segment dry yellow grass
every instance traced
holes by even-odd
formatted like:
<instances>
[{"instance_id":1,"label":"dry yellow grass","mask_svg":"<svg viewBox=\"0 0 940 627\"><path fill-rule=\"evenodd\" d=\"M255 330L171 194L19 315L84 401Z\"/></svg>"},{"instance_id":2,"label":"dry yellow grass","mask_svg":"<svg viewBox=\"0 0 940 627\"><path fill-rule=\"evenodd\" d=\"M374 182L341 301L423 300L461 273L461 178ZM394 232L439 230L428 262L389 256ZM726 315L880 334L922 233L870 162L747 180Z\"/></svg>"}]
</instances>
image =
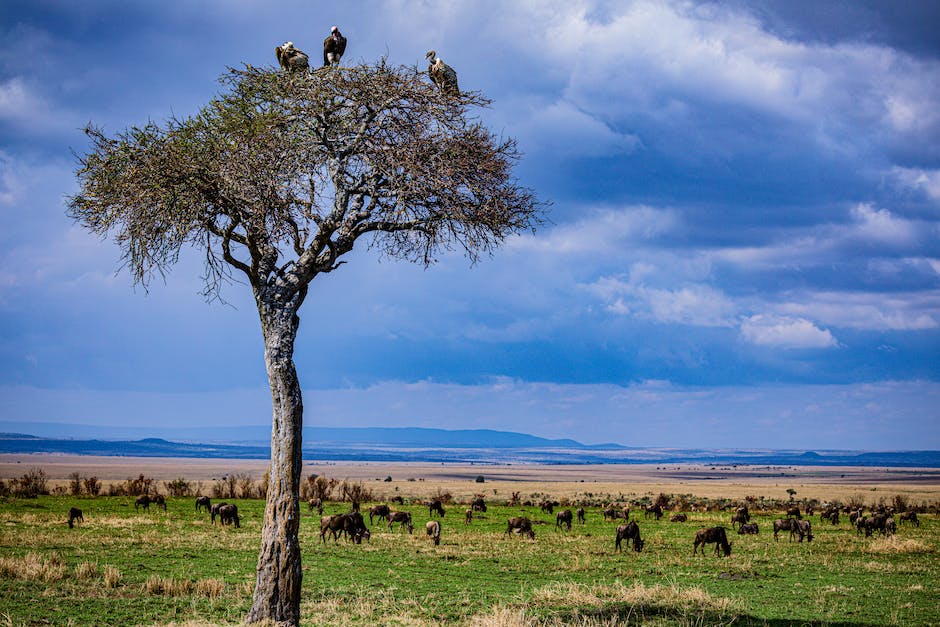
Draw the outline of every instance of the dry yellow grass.
<instances>
[{"instance_id":1,"label":"dry yellow grass","mask_svg":"<svg viewBox=\"0 0 940 627\"><path fill-rule=\"evenodd\" d=\"M24 557L0 557L0 577L35 581L52 582L60 580L66 575L66 564L58 554L53 553L43 556L33 552L29 552Z\"/></svg>"},{"instance_id":2,"label":"dry yellow grass","mask_svg":"<svg viewBox=\"0 0 940 627\"><path fill-rule=\"evenodd\" d=\"M932 547L926 543L915 539L904 539L895 535L873 540L867 549L867 552L873 554L910 554L929 553L933 551Z\"/></svg>"}]
</instances>

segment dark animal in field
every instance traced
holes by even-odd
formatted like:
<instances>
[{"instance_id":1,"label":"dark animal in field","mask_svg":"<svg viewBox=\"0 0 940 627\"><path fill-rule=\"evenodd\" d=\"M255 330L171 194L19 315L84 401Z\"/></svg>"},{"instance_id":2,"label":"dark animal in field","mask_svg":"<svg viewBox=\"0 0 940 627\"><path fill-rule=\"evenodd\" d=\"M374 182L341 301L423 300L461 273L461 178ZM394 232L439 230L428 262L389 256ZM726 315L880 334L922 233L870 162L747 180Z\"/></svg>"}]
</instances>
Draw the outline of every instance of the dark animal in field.
<instances>
[{"instance_id":1,"label":"dark animal in field","mask_svg":"<svg viewBox=\"0 0 940 627\"><path fill-rule=\"evenodd\" d=\"M155 494L151 499L151 504L154 504L162 508L165 513L167 509L166 501L164 496L159 494Z\"/></svg>"},{"instance_id":2,"label":"dark animal in field","mask_svg":"<svg viewBox=\"0 0 940 627\"><path fill-rule=\"evenodd\" d=\"M897 525L893 517L888 517L885 523L885 535L894 535L897 530Z\"/></svg>"},{"instance_id":3,"label":"dark animal in field","mask_svg":"<svg viewBox=\"0 0 940 627\"><path fill-rule=\"evenodd\" d=\"M531 539L535 539L535 533L531 526L531 521L526 517L513 517L507 520L507 534L516 533L527 536Z\"/></svg>"},{"instance_id":4,"label":"dark animal in field","mask_svg":"<svg viewBox=\"0 0 940 627\"><path fill-rule=\"evenodd\" d=\"M886 524L888 519L888 515L883 513L875 514L864 519L864 529L866 537L870 537L874 531L880 531L883 535L886 534Z\"/></svg>"},{"instance_id":5,"label":"dark animal in field","mask_svg":"<svg viewBox=\"0 0 940 627\"><path fill-rule=\"evenodd\" d=\"M799 542L803 542L804 538L809 542L811 542L813 538L811 523L809 520L795 520L797 521L792 521L790 533L791 541L794 535L798 536Z\"/></svg>"},{"instance_id":6,"label":"dark animal in field","mask_svg":"<svg viewBox=\"0 0 940 627\"><path fill-rule=\"evenodd\" d=\"M325 537L327 532L331 532L335 543L343 528L342 514L321 516L321 525L320 534L321 542L325 542Z\"/></svg>"},{"instance_id":7,"label":"dark animal in field","mask_svg":"<svg viewBox=\"0 0 940 627\"><path fill-rule=\"evenodd\" d=\"M571 531L572 521L573 517L570 509L566 509L561 511L556 514L556 529L564 526L567 531Z\"/></svg>"},{"instance_id":8,"label":"dark animal in field","mask_svg":"<svg viewBox=\"0 0 940 627\"><path fill-rule=\"evenodd\" d=\"M797 519L802 519L802 515L798 506L794 506L787 509L786 512L786 517L793 517Z\"/></svg>"},{"instance_id":9,"label":"dark animal in field","mask_svg":"<svg viewBox=\"0 0 940 627\"><path fill-rule=\"evenodd\" d=\"M413 527L411 514L408 512L391 512L388 518L389 524L389 530L391 531L392 527L395 523L399 523L399 531L406 527L410 535L413 531Z\"/></svg>"},{"instance_id":10,"label":"dark animal in field","mask_svg":"<svg viewBox=\"0 0 940 627\"><path fill-rule=\"evenodd\" d=\"M755 523L747 523L740 525L737 532L741 535L755 535L759 534L759 530L758 523L754 522Z\"/></svg>"},{"instance_id":11,"label":"dark animal in field","mask_svg":"<svg viewBox=\"0 0 940 627\"><path fill-rule=\"evenodd\" d=\"M472 508L468 508L465 513L465 524L468 525L470 524L473 518L473 510Z\"/></svg>"},{"instance_id":12,"label":"dark animal in field","mask_svg":"<svg viewBox=\"0 0 940 627\"><path fill-rule=\"evenodd\" d=\"M323 509L322 498L313 498L308 501L308 507L309 511L317 510L318 515L322 516Z\"/></svg>"},{"instance_id":13,"label":"dark animal in field","mask_svg":"<svg viewBox=\"0 0 940 627\"><path fill-rule=\"evenodd\" d=\"M604 521L607 521L609 519L613 520L617 519L619 515L616 509L612 507L608 507L603 510Z\"/></svg>"},{"instance_id":14,"label":"dark animal in field","mask_svg":"<svg viewBox=\"0 0 940 627\"><path fill-rule=\"evenodd\" d=\"M220 509L228 504L224 502L220 502L212 506L210 510L210 515L211 521L214 525L216 517L220 515Z\"/></svg>"},{"instance_id":15,"label":"dark animal in field","mask_svg":"<svg viewBox=\"0 0 940 627\"><path fill-rule=\"evenodd\" d=\"M426 523L426 535L432 538L435 545L439 545L440 541L441 526L439 521L431 520Z\"/></svg>"},{"instance_id":16,"label":"dark animal in field","mask_svg":"<svg viewBox=\"0 0 940 627\"><path fill-rule=\"evenodd\" d=\"M644 511L644 516L648 517L652 515L658 521L663 515L663 510L661 506L657 503L646 507Z\"/></svg>"},{"instance_id":17,"label":"dark animal in field","mask_svg":"<svg viewBox=\"0 0 940 627\"><path fill-rule=\"evenodd\" d=\"M551 501L542 501L539 506L543 513L552 514L554 513L554 507L558 504Z\"/></svg>"},{"instance_id":18,"label":"dark animal in field","mask_svg":"<svg viewBox=\"0 0 940 627\"><path fill-rule=\"evenodd\" d=\"M351 511L354 512L359 512L360 510L360 504L358 500L353 500L351 503Z\"/></svg>"},{"instance_id":19,"label":"dark animal in field","mask_svg":"<svg viewBox=\"0 0 940 627\"><path fill-rule=\"evenodd\" d=\"M793 527L794 520L789 518L782 519L778 518L773 523L773 531L775 540L779 540L778 535L779 531L791 531Z\"/></svg>"},{"instance_id":20,"label":"dark animal in field","mask_svg":"<svg viewBox=\"0 0 940 627\"><path fill-rule=\"evenodd\" d=\"M697 552L699 546L702 547L702 555L704 555L704 546L711 543L715 543L715 554L720 556L719 548L725 556L729 556L731 552L731 548L732 544L728 542L725 527L715 527L697 530L694 540L693 555Z\"/></svg>"},{"instance_id":21,"label":"dark animal in field","mask_svg":"<svg viewBox=\"0 0 940 627\"><path fill-rule=\"evenodd\" d=\"M471 503L471 509L474 511L487 512L487 507L483 497L476 497Z\"/></svg>"},{"instance_id":22,"label":"dark animal in field","mask_svg":"<svg viewBox=\"0 0 940 627\"><path fill-rule=\"evenodd\" d=\"M362 539L369 539L371 534L365 525L361 513L357 511L353 511L342 515L342 529L347 538L357 544L361 544Z\"/></svg>"},{"instance_id":23,"label":"dark animal in field","mask_svg":"<svg viewBox=\"0 0 940 627\"><path fill-rule=\"evenodd\" d=\"M579 507L576 511L577 520L579 524L585 524L585 511L583 507Z\"/></svg>"},{"instance_id":24,"label":"dark animal in field","mask_svg":"<svg viewBox=\"0 0 940 627\"><path fill-rule=\"evenodd\" d=\"M457 75L454 69L437 56L435 50L431 50L426 53L426 58L429 62L428 72L431 79L440 89L443 93L453 95L459 95L459 89Z\"/></svg>"},{"instance_id":25,"label":"dark animal in field","mask_svg":"<svg viewBox=\"0 0 940 627\"><path fill-rule=\"evenodd\" d=\"M854 526L856 526L857 520L863 517L863 513L861 509L857 509L849 512L849 517L850 523Z\"/></svg>"},{"instance_id":26,"label":"dark animal in field","mask_svg":"<svg viewBox=\"0 0 940 627\"><path fill-rule=\"evenodd\" d=\"M276 57L281 68L286 71L291 72L299 70L309 70L309 59L307 54L294 47L292 42L288 41L283 44L275 48Z\"/></svg>"},{"instance_id":27,"label":"dark animal in field","mask_svg":"<svg viewBox=\"0 0 940 627\"><path fill-rule=\"evenodd\" d=\"M377 505L370 508L369 511L370 524L373 524L374 521L374 517L378 517L381 520L385 520L387 523L390 512L389 506L385 504Z\"/></svg>"},{"instance_id":28,"label":"dark animal in field","mask_svg":"<svg viewBox=\"0 0 940 627\"><path fill-rule=\"evenodd\" d=\"M688 516L684 513L675 513L670 519L671 522L685 522L688 520Z\"/></svg>"},{"instance_id":29,"label":"dark animal in field","mask_svg":"<svg viewBox=\"0 0 940 627\"><path fill-rule=\"evenodd\" d=\"M68 525L70 529L74 527L74 522L77 521L84 522L83 517L82 511L75 507L71 507L68 514Z\"/></svg>"},{"instance_id":30,"label":"dark animal in field","mask_svg":"<svg viewBox=\"0 0 940 627\"><path fill-rule=\"evenodd\" d=\"M142 507L145 511L149 511L149 507L152 501L149 495L144 494L138 497L135 501L135 511Z\"/></svg>"},{"instance_id":31,"label":"dark animal in field","mask_svg":"<svg viewBox=\"0 0 940 627\"><path fill-rule=\"evenodd\" d=\"M747 507L739 507L734 511L732 515L731 520L732 527L745 524L750 521L750 517L749 512Z\"/></svg>"},{"instance_id":32,"label":"dark animal in field","mask_svg":"<svg viewBox=\"0 0 940 627\"><path fill-rule=\"evenodd\" d=\"M397 504L402 505L404 504L404 499L402 496L398 495L391 498L390 501Z\"/></svg>"},{"instance_id":33,"label":"dark animal in field","mask_svg":"<svg viewBox=\"0 0 940 627\"><path fill-rule=\"evenodd\" d=\"M624 539L632 540L633 544L633 549L636 553L641 551L645 543L641 538L638 524L634 521L617 527L615 539L615 549L621 552L621 544Z\"/></svg>"},{"instance_id":34,"label":"dark animal in field","mask_svg":"<svg viewBox=\"0 0 940 627\"><path fill-rule=\"evenodd\" d=\"M906 522L912 525L919 527L920 522L915 511L909 511L903 512L898 515L898 523L902 524Z\"/></svg>"},{"instance_id":35,"label":"dark animal in field","mask_svg":"<svg viewBox=\"0 0 940 627\"><path fill-rule=\"evenodd\" d=\"M432 517L436 513L443 517L445 516L445 511L440 500L436 499L429 503L429 516Z\"/></svg>"},{"instance_id":36,"label":"dark animal in field","mask_svg":"<svg viewBox=\"0 0 940 627\"><path fill-rule=\"evenodd\" d=\"M820 512L820 522L826 521L833 525L839 525L839 508L831 508L829 509L825 509Z\"/></svg>"},{"instance_id":37,"label":"dark animal in field","mask_svg":"<svg viewBox=\"0 0 940 627\"><path fill-rule=\"evenodd\" d=\"M211 506L211 499L207 496L200 496L196 498L195 504L195 508L197 512L202 509L209 513Z\"/></svg>"},{"instance_id":38,"label":"dark animal in field","mask_svg":"<svg viewBox=\"0 0 940 627\"><path fill-rule=\"evenodd\" d=\"M347 39L341 34L337 26L332 26L330 35L324 40L323 47L323 66L338 65L345 51L347 43Z\"/></svg>"},{"instance_id":39,"label":"dark animal in field","mask_svg":"<svg viewBox=\"0 0 940 627\"><path fill-rule=\"evenodd\" d=\"M220 523L223 525L233 524L235 528L240 528L240 518L238 514L237 506L233 504L224 504L219 508L218 513L220 519Z\"/></svg>"}]
</instances>

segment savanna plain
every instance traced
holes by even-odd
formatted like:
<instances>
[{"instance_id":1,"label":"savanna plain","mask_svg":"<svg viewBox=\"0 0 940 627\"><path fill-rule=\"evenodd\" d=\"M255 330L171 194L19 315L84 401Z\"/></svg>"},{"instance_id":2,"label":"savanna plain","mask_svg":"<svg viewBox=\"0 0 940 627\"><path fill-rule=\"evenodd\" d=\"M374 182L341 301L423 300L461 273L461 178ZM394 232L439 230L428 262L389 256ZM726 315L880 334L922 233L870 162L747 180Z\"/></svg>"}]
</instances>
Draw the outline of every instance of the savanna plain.
<instances>
[{"instance_id":1,"label":"savanna plain","mask_svg":"<svg viewBox=\"0 0 940 627\"><path fill-rule=\"evenodd\" d=\"M356 495L371 536L360 543L320 536L320 513L303 504L300 531L304 570L302 620L305 625L732 625L940 625L940 470L783 467L649 466L469 466L422 464L304 464L305 497L329 489L322 515L349 512L351 495ZM0 498L0 625L224 625L240 623L250 607L264 506L259 494L265 463L235 460L168 460L50 456L0 456L0 473L7 495ZM843 512L838 524L821 521L818 513L825 502L873 508L882 505L916 511L919 525L900 523L895 535L858 534ZM786 531L775 541L771 524L791 506L811 507L812 541L791 540ZM626 521L605 519L603 509L628 507L646 543L640 552L615 549L615 529ZM719 525L727 527L731 556L692 554L696 530ZM241 526L222 525L194 507L196 493L237 504ZM370 506L384 504L412 514L414 533L368 518ZM12 494L20 479L41 469L49 493L29 498ZM730 522L732 508L746 504L760 531L757 535L737 535ZM149 492L166 495L166 509L134 507L141 481ZM535 539L507 533L507 519L520 515L531 519ZM558 511L585 509L585 523L556 527ZM443 526L439 546L425 535L425 523L433 518ZM470 501L482 497L487 507L465 522ZM643 509L659 500L667 505L662 517L647 516ZM67 526L69 508L81 508L83 520ZM446 515L431 514L427 502L442 500ZM96 497L83 488L91 476L100 483ZM687 515L686 522L670 522L677 512ZM539 507L547 501L555 506L551 514Z\"/></svg>"}]
</instances>

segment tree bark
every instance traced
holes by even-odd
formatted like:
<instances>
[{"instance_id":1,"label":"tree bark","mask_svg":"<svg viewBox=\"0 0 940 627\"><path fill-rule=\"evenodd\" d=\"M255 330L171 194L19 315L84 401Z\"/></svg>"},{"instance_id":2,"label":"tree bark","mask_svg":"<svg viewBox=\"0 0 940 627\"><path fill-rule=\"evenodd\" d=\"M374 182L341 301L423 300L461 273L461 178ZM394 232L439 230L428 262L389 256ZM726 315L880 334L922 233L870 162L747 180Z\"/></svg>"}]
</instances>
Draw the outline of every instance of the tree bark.
<instances>
[{"instance_id":1,"label":"tree bark","mask_svg":"<svg viewBox=\"0 0 940 627\"><path fill-rule=\"evenodd\" d=\"M263 297L256 294L265 342L265 358L272 398L273 409L270 470L260 554L257 565L257 576L252 607L246 619L247 623L269 621L279 625L299 625L302 569L298 534L300 521L299 493L302 461L302 419L303 411L301 391L293 359L293 352L299 321L294 304L265 303Z\"/></svg>"}]
</instances>

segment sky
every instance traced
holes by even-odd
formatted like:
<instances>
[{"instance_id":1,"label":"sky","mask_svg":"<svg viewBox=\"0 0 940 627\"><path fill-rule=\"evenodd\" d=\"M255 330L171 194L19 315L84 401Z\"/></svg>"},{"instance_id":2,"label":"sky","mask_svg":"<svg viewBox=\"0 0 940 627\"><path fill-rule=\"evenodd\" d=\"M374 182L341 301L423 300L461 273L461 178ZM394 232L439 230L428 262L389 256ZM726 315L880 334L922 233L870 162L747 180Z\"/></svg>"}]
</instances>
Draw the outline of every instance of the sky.
<instances>
[{"instance_id":1,"label":"sky","mask_svg":"<svg viewBox=\"0 0 940 627\"><path fill-rule=\"evenodd\" d=\"M461 89L480 91L494 102L476 114L496 135L516 138L523 154L514 175L549 205L545 226L507 240L492 256L473 264L459 254L441 256L428 269L356 249L341 270L315 278L303 308L295 358L304 394L305 425L487 428L630 446L807 449L940 449L940 37L940 3L932 1L811 0L422 2L409 0L339 3L230 0L175 2L8 0L0 4L0 421L163 427L265 424L271 418L260 328L248 286L234 283L223 290L226 303L205 302L200 255L186 252L166 277L143 290L122 267L115 243L90 234L66 216L67 196L77 193L77 156L90 149L81 129L90 121L112 134L135 125L194 115L221 91L217 80L230 67L276 65L273 48L288 39L315 59L321 42L335 23L349 40L343 66L377 61L424 67L431 48L458 72Z\"/></svg>"}]
</instances>

